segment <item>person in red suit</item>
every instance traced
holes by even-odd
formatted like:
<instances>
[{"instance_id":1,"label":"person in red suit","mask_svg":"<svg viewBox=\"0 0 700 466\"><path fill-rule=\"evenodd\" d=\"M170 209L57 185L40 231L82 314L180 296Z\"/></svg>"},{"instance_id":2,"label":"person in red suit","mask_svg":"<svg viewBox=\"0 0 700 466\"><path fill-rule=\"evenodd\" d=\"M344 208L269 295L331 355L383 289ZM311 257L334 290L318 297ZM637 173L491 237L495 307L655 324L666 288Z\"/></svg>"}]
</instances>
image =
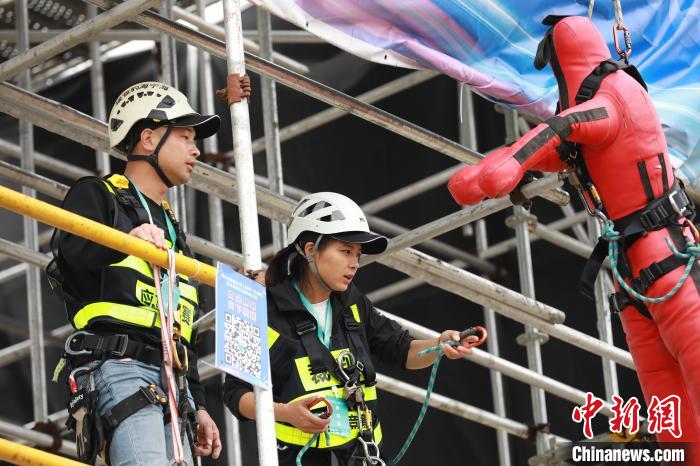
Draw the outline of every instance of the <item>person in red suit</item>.
<instances>
[{"instance_id":1,"label":"person in red suit","mask_svg":"<svg viewBox=\"0 0 700 466\"><path fill-rule=\"evenodd\" d=\"M591 21L584 17L550 17L543 22L551 27L538 47L534 65L540 70L549 64L557 80L560 100L557 115L534 128L513 144L495 151L476 165L463 168L451 178L447 187L458 204L467 205L509 194L516 189L526 173L531 170L554 172L568 168L577 170L583 188L592 204L590 210L613 221L615 230L621 233L619 267L623 279L640 295L659 297L669 293L679 282L687 261L672 254L666 242L667 237L680 251L686 251L686 241L694 242L693 205L674 176L662 127L643 80L634 67L612 60L607 45ZM679 397L681 433L663 428L656 440L696 442L700 437L700 302L698 298L700 274L694 266L689 277L672 297L660 303L645 302L622 290L610 296L613 310L619 312L647 405L658 406L658 401Z\"/></svg>"}]
</instances>

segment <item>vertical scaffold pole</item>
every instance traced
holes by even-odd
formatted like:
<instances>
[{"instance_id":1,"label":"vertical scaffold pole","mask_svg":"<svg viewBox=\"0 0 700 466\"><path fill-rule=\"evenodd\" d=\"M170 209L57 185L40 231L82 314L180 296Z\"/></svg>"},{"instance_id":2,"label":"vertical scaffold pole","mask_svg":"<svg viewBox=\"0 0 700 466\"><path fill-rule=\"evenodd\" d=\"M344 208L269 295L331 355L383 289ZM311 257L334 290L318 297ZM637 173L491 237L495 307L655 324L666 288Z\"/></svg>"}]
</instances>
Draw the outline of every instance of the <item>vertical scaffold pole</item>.
<instances>
[{"instance_id":1,"label":"vertical scaffold pole","mask_svg":"<svg viewBox=\"0 0 700 466\"><path fill-rule=\"evenodd\" d=\"M99 39L95 38L89 42L89 53L92 64L90 71L90 75L91 93L93 116L100 121L106 121L107 117L106 113L105 96L103 65L100 52L100 44ZM96 153L96 166L98 175L101 176L107 175L111 170L110 165L109 154L98 150ZM89 20L97 15L97 7L87 2L86 7L87 16Z\"/></svg>"},{"instance_id":2,"label":"vertical scaffold pole","mask_svg":"<svg viewBox=\"0 0 700 466\"><path fill-rule=\"evenodd\" d=\"M608 295L614 291L610 276L605 268L602 268L595 282L594 289L597 320L597 327L600 340L613 345L613 340L611 320L611 314L608 299ZM612 395L619 395L619 388L615 362L609 359L602 358L603 371L606 397L607 401L612 401ZM590 217L587 219L590 238L595 241L600 235L600 225L594 218Z\"/></svg>"},{"instance_id":3,"label":"vertical scaffold pole","mask_svg":"<svg viewBox=\"0 0 700 466\"><path fill-rule=\"evenodd\" d=\"M535 289L531 250L529 224L531 216L527 210L520 206L515 206L513 219L516 234L518 265L520 280L521 294L531 298L535 299ZM518 336L518 343L526 347L529 369L543 375L541 352L541 345L547 341L547 335L538 331L536 328L526 325L524 334ZM547 424L547 414L545 392L541 388L531 387L531 396L534 422L538 427ZM512 142L519 137L518 122L518 114L515 110L506 109L505 113L506 127L506 143ZM548 448L547 436L539 430L536 435L536 449L538 454L544 454Z\"/></svg>"},{"instance_id":4,"label":"vertical scaffold pole","mask_svg":"<svg viewBox=\"0 0 700 466\"><path fill-rule=\"evenodd\" d=\"M34 415L35 421L45 421L48 415L45 358L43 328L43 313L41 295L40 269L34 265L28 264L27 271L27 290L28 324L30 334L31 346L30 350ZM30 172L35 172L34 155L33 126L25 121L20 119L20 143L22 150L21 168ZM18 37L18 48L20 53L26 52L29 48L29 13L27 0L16 0L16 26ZM25 246L34 251L38 250L38 226L36 221L26 215L23 219ZM20 86L31 92L31 69L26 69L20 76ZM22 188L24 195L36 197L36 193L34 189Z\"/></svg>"},{"instance_id":5,"label":"vertical scaffold pole","mask_svg":"<svg viewBox=\"0 0 700 466\"><path fill-rule=\"evenodd\" d=\"M257 270L261 268L261 258L256 197L248 105L247 99L233 104L230 107L232 126L233 150L238 182L239 218L241 231L242 253L244 257L244 269L249 270ZM261 465L270 466L278 466L278 461L274 425L274 414L272 396L272 391L255 387L255 403L256 425L258 437L259 460ZM229 74L245 74L245 69L241 17L240 10L240 0L223 0L227 56L227 69Z\"/></svg>"},{"instance_id":6,"label":"vertical scaffold pole","mask_svg":"<svg viewBox=\"0 0 700 466\"><path fill-rule=\"evenodd\" d=\"M283 174L281 158L281 147L280 143L276 82L266 77L260 76L261 83L266 154L266 164L270 190L279 194L283 195ZM257 7L257 25L260 47L260 57L273 62L273 51L271 33L271 20L270 13L260 7ZM273 245L275 253L287 245L286 225L273 220L271 222Z\"/></svg>"}]
</instances>

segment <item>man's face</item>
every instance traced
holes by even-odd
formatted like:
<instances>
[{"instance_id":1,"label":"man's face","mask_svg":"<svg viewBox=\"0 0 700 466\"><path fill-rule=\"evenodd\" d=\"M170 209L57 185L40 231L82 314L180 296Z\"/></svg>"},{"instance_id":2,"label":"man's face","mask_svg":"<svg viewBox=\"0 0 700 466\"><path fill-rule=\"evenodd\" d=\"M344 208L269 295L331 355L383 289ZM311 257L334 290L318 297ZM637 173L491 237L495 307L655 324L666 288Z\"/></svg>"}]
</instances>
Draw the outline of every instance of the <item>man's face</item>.
<instances>
[{"instance_id":1,"label":"man's face","mask_svg":"<svg viewBox=\"0 0 700 466\"><path fill-rule=\"evenodd\" d=\"M195 132L193 128L188 127L186 128L173 128L170 134L161 148L159 153L158 162L168 179L176 186L186 184L191 180L193 171L195 167L195 162L200 153L195 142ZM159 141L165 132L165 127L154 130L154 136Z\"/></svg>"}]
</instances>

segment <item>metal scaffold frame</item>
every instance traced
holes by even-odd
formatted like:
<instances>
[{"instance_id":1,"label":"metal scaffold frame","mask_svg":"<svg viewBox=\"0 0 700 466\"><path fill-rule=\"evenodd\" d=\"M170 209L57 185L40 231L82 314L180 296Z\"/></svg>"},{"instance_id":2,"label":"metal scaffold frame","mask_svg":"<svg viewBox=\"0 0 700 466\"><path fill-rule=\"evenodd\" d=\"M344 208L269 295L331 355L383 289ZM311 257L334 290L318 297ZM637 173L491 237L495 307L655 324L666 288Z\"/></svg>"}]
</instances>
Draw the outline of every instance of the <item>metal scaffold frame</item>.
<instances>
[{"instance_id":1,"label":"metal scaffold frame","mask_svg":"<svg viewBox=\"0 0 700 466\"><path fill-rule=\"evenodd\" d=\"M0 66L0 110L20 120L20 146L0 139L0 156L20 160L20 167L0 160L0 177L22 185L27 195L35 198L38 192L60 201L69 187L55 180L36 173L36 167L73 180L92 173L33 150L32 126L38 126L94 149L99 173L109 172L109 155L124 160L123 155L110 151L105 123L104 92L99 41L147 37L167 43L177 40L197 48L198 72L189 72L190 88L199 93L203 113L213 112L211 58L226 59L229 73L255 72L261 76L265 137L251 142L246 100L231 107L236 170L198 163L190 187L208 195L210 238L202 238L189 231L188 242L194 253L250 270L262 268L262 259L286 244L284 224L304 190L283 183L281 143L350 113L456 160L461 163L362 205L372 228L391 237L386 253L362 259L363 266L375 261L410 276L367 294L377 303L425 283L484 306L484 319L491 333L487 351L478 349L465 359L490 369L494 403L493 412L435 394L430 405L497 430L500 466L511 465L507 435L528 438L528 425L508 418L505 407L502 374L531 386L534 418L539 425L547 422L545 392L579 405L585 401L585 392L543 374L541 348L550 336L602 357L607 401L617 392L617 365L634 370L631 354L613 345L606 295L612 284L604 273L596 286L599 340L565 325L563 311L536 300L530 245L537 238L587 258L597 231L589 221L588 232L580 225L587 215L573 211L559 175L548 175L521 188L526 197L540 196L562 207L563 218L545 225L506 198L488 200L410 230L379 217L380 212L445 183L463 163L474 164L484 156L476 151L476 134L471 91L464 93L466 113L459 144L371 105L435 77L433 72L415 71L354 98L303 76L308 67L272 50L280 31L272 31L269 12L257 11L257 44L246 38L245 47L261 55L244 54L239 1L224 0L224 28L204 22L205 0L197 0L195 13L175 6L173 0L127 0L114 6L110 0L90 0L88 19L74 28L31 38L39 44L31 48L26 14L17 14L19 54ZM0 367L30 355L32 368L34 421L65 417L65 411L48 415L46 403L44 344L71 332L67 324L44 334L39 272L50 259L37 248L48 239L38 234L36 221L28 216L24 219L25 245L16 244L0 238L0 255L22 262L0 271L0 284L26 273L29 302L29 339L0 350ZM93 117L31 92L31 67L81 42L90 41L91 75ZM332 107L280 129L277 111L276 84L284 85L331 105ZM271 390L256 390L256 417L268 421L257 423L261 465L277 465ZM518 342L527 347L527 369L500 357L496 322L498 314L522 323L526 329ZM511 290L487 279L496 270L490 259L513 249L517 249L521 292ZM241 224L242 253L225 248L222 201L238 205ZM509 225L515 229L515 238L489 246L484 217L513 208ZM467 253L436 238L444 233L473 224L478 254ZM379 388L421 403L425 390L378 373ZM20 426L1 422L0 434L46 447L47 439ZM236 423L227 418L228 464L242 464ZM258 213L272 220L273 245L261 248L257 220ZM435 338L439 333L383 311L419 338ZM173 46L164 46L162 72L167 81L176 82ZM507 142L514 140L524 123L514 111L505 110ZM565 438L540 432L536 435L538 455ZM253 174L254 153L266 152L267 177ZM199 370L203 379L219 375L213 368L213 357L202 355ZM303 32L283 31L282 40L312 42ZM146 26L149 30L109 30L127 20ZM202 332L214 328L213 310L196 323ZM216 138L205 141L204 153L218 153ZM148 9L159 8L173 18L185 20L199 31ZM63 454L75 455L75 445L64 441ZM573 227L576 238L560 232ZM610 402L600 413L611 416ZM6 81L19 76L19 87ZM26 1L19 0L17 5L26 12ZM178 207L184 213L184 193Z\"/></svg>"}]
</instances>

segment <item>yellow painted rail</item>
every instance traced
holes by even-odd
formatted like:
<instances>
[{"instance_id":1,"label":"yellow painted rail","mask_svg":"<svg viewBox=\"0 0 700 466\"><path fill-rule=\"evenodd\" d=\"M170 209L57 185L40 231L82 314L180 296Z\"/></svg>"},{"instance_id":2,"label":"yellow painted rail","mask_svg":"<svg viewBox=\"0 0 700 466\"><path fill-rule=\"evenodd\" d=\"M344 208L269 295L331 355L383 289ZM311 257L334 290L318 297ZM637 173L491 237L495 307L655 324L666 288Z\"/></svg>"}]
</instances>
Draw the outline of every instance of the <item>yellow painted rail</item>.
<instances>
[{"instance_id":1,"label":"yellow painted rail","mask_svg":"<svg viewBox=\"0 0 700 466\"><path fill-rule=\"evenodd\" d=\"M4 439L0 438L0 460L8 462L15 465L36 466L83 466L86 464L80 462L39 450Z\"/></svg>"},{"instance_id":2,"label":"yellow painted rail","mask_svg":"<svg viewBox=\"0 0 700 466\"><path fill-rule=\"evenodd\" d=\"M156 247L150 243L120 231L39 200L25 195L0 185L0 206L19 214L31 217L43 223L90 240L94 242L118 251L141 258L147 261L164 267L168 267L168 256L167 252ZM176 267L177 271L208 285L215 287L216 269L195 259L189 258L181 254L176 254Z\"/></svg>"}]
</instances>

